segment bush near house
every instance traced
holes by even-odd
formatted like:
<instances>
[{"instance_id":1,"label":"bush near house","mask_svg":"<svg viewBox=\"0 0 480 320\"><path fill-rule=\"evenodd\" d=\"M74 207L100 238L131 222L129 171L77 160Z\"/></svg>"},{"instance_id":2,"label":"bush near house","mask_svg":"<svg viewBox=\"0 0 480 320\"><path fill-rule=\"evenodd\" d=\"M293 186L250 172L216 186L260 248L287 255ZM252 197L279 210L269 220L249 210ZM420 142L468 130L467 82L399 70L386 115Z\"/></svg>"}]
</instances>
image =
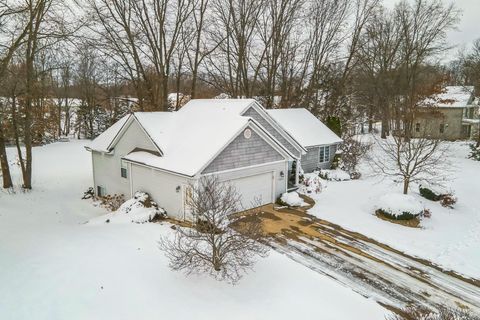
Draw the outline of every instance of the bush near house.
<instances>
[{"instance_id":1,"label":"bush near house","mask_svg":"<svg viewBox=\"0 0 480 320\"><path fill-rule=\"evenodd\" d=\"M429 200L434 201L438 201L441 199L441 195L437 194L429 188L420 186L419 188L419 192L421 196Z\"/></svg>"},{"instance_id":2,"label":"bush near house","mask_svg":"<svg viewBox=\"0 0 480 320\"><path fill-rule=\"evenodd\" d=\"M341 137L342 135L342 127L340 119L337 117L328 116L325 121L325 125L331 130L338 136Z\"/></svg>"},{"instance_id":3,"label":"bush near house","mask_svg":"<svg viewBox=\"0 0 480 320\"><path fill-rule=\"evenodd\" d=\"M114 211L118 210L125 201L124 195L122 194L116 195L118 194L113 194L115 195L108 195L101 197L97 198L101 201L100 205L110 211Z\"/></svg>"},{"instance_id":4,"label":"bush near house","mask_svg":"<svg viewBox=\"0 0 480 320\"><path fill-rule=\"evenodd\" d=\"M375 211L376 215L380 214L389 219L394 220L411 220L420 217L426 210L421 202L414 197L410 195L401 194L395 193L390 193L384 195L380 197L376 206Z\"/></svg>"},{"instance_id":5,"label":"bush near house","mask_svg":"<svg viewBox=\"0 0 480 320\"><path fill-rule=\"evenodd\" d=\"M386 217L393 220L411 220L420 216L421 215L421 211L420 213L413 213L406 211L402 212L400 215L394 214L386 209L377 209L376 212L377 214L381 214Z\"/></svg>"},{"instance_id":6,"label":"bush near house","mask_svg":"<svg viewBox=\"0 0 480 320\"><path fill-rule=\"evenodd\" d=\"M470 144L471 153L470 154L468 157L469 158L478 161L480 161L480 147L477 147L476 144Z\"/></svg>"},{"instance_id":7,"label":"bush near house","mask_svg":"<svg viewBox=\"0 0 480 320\"><path fill-rule=\"evenodd\" d=\"M153 201L153 200L149 194L144 192L136 192L133 198L128 200L121 204L121 205L111 218L115 219L116 218L128 220L132 222L138 223L153 222L160 220L166 217L166 212L163 208L159 207L157 203Z\"/></svg>"},{"instance_id":8,"label":"bush near house","mask_svg":"<svg viewBox=\"0 0 480 320\"><path fill-rule=\"evenodd\" d=\"M304 175L304 180L301 184L298 190L299 194L317 194L321 192L324 188L323 181L319 176L317 173L308 173Z\"/></svg>"},{"instance_id":9,"label":"bush near house","mask_svg":"<svg viewBox=\"0 0 480 320\"><path fill-rule=\"evenodd\" d=\"M440 202L443 207L453 208L454 205L457 201L456 197L450 194L445 194L447 195L443 195L441 200Z\"/></svg>"},{"instance_id":10,"label":"bush near house","mask_svg":"<svg viewBox=\"0 0 480 320\"><path fill-rule=\"evenodd\" d=\"M91 199L95 197L95 193L93 187L89 187L84 193L83 198L82 196L82 200Z\"/></svg>"},{"instance_id":11,"label":"bush near house","mask_svg":"<svg viewBox=\"0 0 480 320\"><path fill-rule=\"evenodd\" d=\"M435 202L440 201L440 204L444 207L453 208L454 204L457 202L457 198L451 193L443 192L443 193L424 186L420 186L419 188L419 192L421 196L427 199Z\"/></svg>"},{"instance_id":12,"label":"bush near house","mask_svg":"<svg viewBox=\"0 0 480 320\"><path fill-rule=\"evenodd\" d=\"M343 170L339 169L332 170L328 170L324 169L326 170L320 170L319 173L319 177L325 180L334 181L346 181L351 180L351 175L347 172Z\"/></svg>"}]
</instances>

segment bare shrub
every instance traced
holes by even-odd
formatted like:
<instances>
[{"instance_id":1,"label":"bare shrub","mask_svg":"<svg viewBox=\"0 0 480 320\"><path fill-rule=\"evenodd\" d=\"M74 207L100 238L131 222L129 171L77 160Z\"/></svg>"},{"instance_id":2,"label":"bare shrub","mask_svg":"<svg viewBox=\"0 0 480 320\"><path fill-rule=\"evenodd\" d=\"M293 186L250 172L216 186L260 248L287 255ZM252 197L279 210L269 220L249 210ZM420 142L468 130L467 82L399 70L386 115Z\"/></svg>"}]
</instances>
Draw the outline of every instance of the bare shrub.
<instances>
[{"instance_id":1,"label":"bare shrub","mask_svg":"<svg viewBox=\"0 0 480 320\"><path fill-rule=\"evenodd\" d=\"M450 194L445 194L447 195L442 195L440 202L440 204L444 207L453 208L454 204L457 202L457 198L454 196Z\"/></svg>"},{"instance_id":2,"label":"bare shrub","mask_svg":"<svg viewBox=\"0 0 480 320\"><path fill-rule=\"evenodd\" d=\"M125 199L123 194L119 195L115 194L113 195L108 195L101 197L99 197L100 203L101 201L100 205L110 211L115 211L119 209L121 205L125 202Z\"/></svg>"},{"instance_id":3,"label":"bare shrub","mask_svg":"<svg viewBox=\"0 0 480 320\"><path fill-rule=\"evenodd\" d=\"M261 226L261 220L256 216L256 212L250 212L249 218L245 220L244 215L236 214L241 208L240 196L235 187L228 183L220 182L216 176L207 176L200 179L197 184L190 185L191 194L187 199L187 204L191 210L195 224L193 228L183 227L177 227L172 240L163 236L159 242L160 249L164 251L170 262L171 270L184 271L187 275L194 273L206 273L218 280L225 280L232 283L236 283L247 269L252 267L257 256L266 256L268 249L258 241L264 237ZM235 224L235 231L231 226Z\"/></svg>"},{"instance_id":4,"label":"bare shrub","mask_svg":"<svg viewBox=\"0 0 480 320\"><path fill-rule=\"evenodd\" d=\"M84 193L83 197L82 195L82 200L91 199L93 199L95 197L95 193L93 187L89 187Z\"/></svg>"},{"instance_id":5,"label":"bare shrub","mask_svg":"<svg viewBox=\"0 0 480 320\"><path fill-rule=\"evenodd\" d=\"M379 152L372 153L370 157L370 162L375 172L381 175L393 177L396 182L398 178L403 184L403 193L407 195L411 182L426 183L433 185L442 185L446 178L447 173L451 171L451 165L448 160L447 147L440 139L419 138L411 139L401 136L393 136L385 140L376 138L376 145L379 149Z\"/></svg>"}]
</instances>

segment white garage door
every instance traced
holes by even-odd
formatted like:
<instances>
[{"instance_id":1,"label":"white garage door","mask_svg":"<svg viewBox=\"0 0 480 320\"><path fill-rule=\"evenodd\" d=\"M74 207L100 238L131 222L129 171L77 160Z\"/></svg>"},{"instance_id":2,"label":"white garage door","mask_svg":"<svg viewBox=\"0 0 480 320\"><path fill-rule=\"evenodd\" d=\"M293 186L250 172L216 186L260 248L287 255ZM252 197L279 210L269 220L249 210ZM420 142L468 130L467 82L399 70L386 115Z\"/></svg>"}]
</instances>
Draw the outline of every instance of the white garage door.
<instances>
[{"instance_id":1,"label":"white garage door","mask_svg":"<svg viewBox=\"0 0 480 320\"><path fill-rule=\"evenodd\" d=\"M272 203L273 197L273 172L264 173L250 176L236 179L230 181L236 188L237 191L241 194L242 198L242 206L247 209L261 205Z\"/></svg>"}]
</instances>

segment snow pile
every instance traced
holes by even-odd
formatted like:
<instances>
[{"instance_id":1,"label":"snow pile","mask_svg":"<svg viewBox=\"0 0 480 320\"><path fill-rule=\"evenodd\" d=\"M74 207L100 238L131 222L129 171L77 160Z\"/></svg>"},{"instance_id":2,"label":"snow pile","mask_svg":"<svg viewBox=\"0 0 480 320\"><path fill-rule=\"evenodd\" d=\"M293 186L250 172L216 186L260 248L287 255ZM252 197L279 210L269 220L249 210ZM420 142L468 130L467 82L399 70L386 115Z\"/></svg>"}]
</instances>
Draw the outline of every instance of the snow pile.
<instances>
[{"instance_id":1,"label":"snow pile","mask_svg":"<svg viewBox=\"0 0 480 320\"><path fill-rule=\"evenodd\" d=\"M283 193L280 200L284 203L289 206L296 207L304 206L308 206L308 204L301 198L297 192L291 192L289 193Z\"/></svg>"},{"instance_id":2,"label":"snow pile","mask_svg":"<svg viewBox=\"0 0 480 320\"><path fill-rule=\"evenodd\" d=\"M393 216L398 217L403 215L406 213L410 213L413 215L417 215L423 212L424 208L423 204L418 200L414 197L410 195L401 194L397 193L387 193L379 198L375 209L381 209L386 212Z\"/></svg>"},{"instance_id":3,"label":"snow pile","mask_svg":"<svg viewBox=\"0 0 480 320\"><path fill-rule=\"evenodd\" d=\"M157 204L153 202L149 194L142 192L136 192L134 198L130 199L123 203L118 210L100 217L90 220L90 223L103 222L109 223L113 222L124 223L128 222L141 223L150 222L156 218L163 217L166 215L165 209L159 208Z\"/></svg>"},{"instance_id":4,"label":"snow pile","mask_svg":"<svg viewBox=\"0 0 480 320\"><path fill-rule=\"evenodd\" d=\"M339 169L334 169L336 170L320 170L320 171L319 175L324 179L334 181L346 181L351 180L350 174L347 172L343 170Z\"/></svg>"},{"instance_id":5,"label":"snow pile","mask_svg":"<svg viewBox=\"0 0 480 320\"><path fill-rule=\"evenodd\" d=\"M317 194L321 192L325 187L323 180L319 177L318 173L307 173L309 174L304 174L304 179L303 183L299 186L298 192L302 194Z\"/></svg>"}]
</instances>

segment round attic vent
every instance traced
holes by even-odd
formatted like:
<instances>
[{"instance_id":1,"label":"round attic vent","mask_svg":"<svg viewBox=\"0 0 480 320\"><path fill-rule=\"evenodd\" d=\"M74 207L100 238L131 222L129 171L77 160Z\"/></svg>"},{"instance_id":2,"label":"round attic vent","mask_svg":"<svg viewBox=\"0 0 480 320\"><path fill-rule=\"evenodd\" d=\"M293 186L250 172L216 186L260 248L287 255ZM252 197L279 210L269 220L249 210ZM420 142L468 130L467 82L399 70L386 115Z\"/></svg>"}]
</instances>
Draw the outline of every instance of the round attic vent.
<instances>
[{"instance_id":1,"label":"round attic vent","mask_svg":"<svg viewBox=\"0 0 480 320\"><path fill-rule=\"evenodd\" d=\"M244 137L247 139L250 139L252 134L251 129L247 129L249 128L245 129L244 133Z\"/></svg>"}]
</instances>

